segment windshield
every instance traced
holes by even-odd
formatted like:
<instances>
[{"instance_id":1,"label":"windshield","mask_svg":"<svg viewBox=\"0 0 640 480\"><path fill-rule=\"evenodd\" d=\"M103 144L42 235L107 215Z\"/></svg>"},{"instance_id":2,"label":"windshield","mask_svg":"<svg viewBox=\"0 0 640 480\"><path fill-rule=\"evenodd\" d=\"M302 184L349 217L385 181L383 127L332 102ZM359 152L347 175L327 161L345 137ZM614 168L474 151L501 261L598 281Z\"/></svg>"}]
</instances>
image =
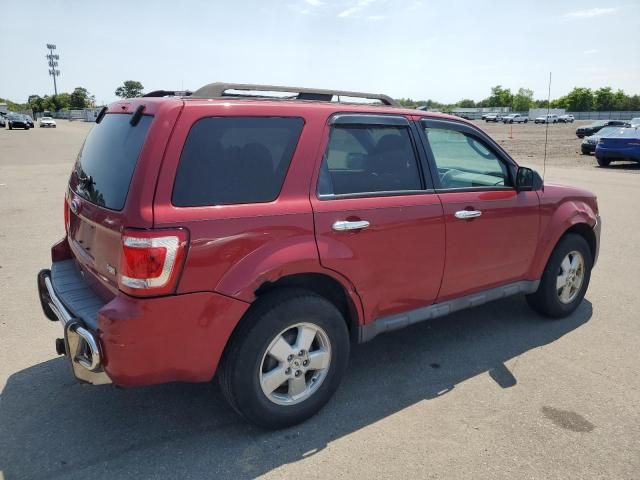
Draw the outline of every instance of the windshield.
<instances>
[{"instance_id":1,"label":"windshield","mask_svg":"<svg viewBox=\"0 0 640 480\"><path fill-rule=\"evenodd\" d=\"M114 210L119 210L123 208L130 184L145 138L153 117L144 114L136 126L130 126L131 114L107 114L98 125L93 128L80 151L73 171L71 184L79 195L95 204Z\"/></svg>"}]
</instances>

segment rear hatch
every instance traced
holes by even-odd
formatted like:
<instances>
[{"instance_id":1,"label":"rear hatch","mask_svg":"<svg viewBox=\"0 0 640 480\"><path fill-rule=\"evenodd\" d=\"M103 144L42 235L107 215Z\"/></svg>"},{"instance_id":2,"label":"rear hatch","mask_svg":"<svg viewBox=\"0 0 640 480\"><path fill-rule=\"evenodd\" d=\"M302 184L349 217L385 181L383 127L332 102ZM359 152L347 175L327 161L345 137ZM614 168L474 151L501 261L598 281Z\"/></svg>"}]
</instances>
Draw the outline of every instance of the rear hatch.
<instances>
[{"instance_id":1,"label":"rear hatch","mask_svg":"<svg viewBox=\"0 0 640 480\"><path fill-rule=\"evenodd\" d=\"M146 229L153 227L153 194L161 159L161 154L177 114L171 115L167 122L159 122L152 113L158 114L159 106L139 100L114 104L89 134L80 150L70 178L68 191L65 200L65 213L69 245L87 281L102 298L109 299L118 291L117 272L122 252L122 233L125 228ZM157 133L161 145L157 145ZM153 142L146 141L153 137Z\"/></svg>"},{"instance_id":2,"label":"rear hatch","mask_svg":"<svg viewBox=\"0 0 640 480\"><path fill-rule=\"evenodd\" d=\"M640 150L640 130L631 128L621 128L617 131L600 137L599 144L608 149L612 149L637 151Z\"/></svg>"}]
</instances>

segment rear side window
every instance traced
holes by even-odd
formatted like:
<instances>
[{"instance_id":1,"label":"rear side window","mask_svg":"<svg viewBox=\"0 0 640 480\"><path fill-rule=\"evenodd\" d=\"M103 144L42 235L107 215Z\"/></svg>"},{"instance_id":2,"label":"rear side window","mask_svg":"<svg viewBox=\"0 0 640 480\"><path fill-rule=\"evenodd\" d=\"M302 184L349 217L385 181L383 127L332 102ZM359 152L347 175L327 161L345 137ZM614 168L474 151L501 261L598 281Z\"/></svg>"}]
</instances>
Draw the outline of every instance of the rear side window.
<instances>
[{"instance_id":1,"label":"rear side window","mask_svg":"<svg viewBox=\"0 0 640 480\"><path fill-rule=\"evenodd\" d=\"M422 189L421 180L416 157L408 130L402 127L373 126L369 127L357 126L337 126L332 129L321 169L318 187L318 195L324 196L389 192L414 191Z\"/></svg>"},{"instance_id":2,"label":"rear side window","mask_svg":"<svg viewBox=\"0 0 640 480\"><path fill-rule=\"evenodd\" d=\"M72 184L79 195L93 203L114 210L121 210L124 205L134 171L153 116L143 115L138 124L134 126L130 125L131 114L107 114L92 130L87 137L78 155L72 176Z\"/></svg>"},{"instance_id":3,"label":"rear side window","mask_svg":"<svg viewBox=\"0 0 640 480\"><path fill-rule=\"evenodd\" d=\"M299 118L267 117L211 117L198 120L192 127L185 143L176 176L171 203L181 207L270 202L276 199L280 191L303 126L303 120Z\"/></svg>"}]
</instances>

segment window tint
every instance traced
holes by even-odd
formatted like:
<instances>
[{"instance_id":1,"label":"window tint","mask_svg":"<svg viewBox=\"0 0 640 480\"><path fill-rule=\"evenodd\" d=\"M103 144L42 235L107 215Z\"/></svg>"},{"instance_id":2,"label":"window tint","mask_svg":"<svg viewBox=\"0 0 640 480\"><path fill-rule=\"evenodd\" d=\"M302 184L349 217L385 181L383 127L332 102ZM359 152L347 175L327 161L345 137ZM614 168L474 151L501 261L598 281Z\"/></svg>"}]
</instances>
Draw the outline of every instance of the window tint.
<instances>
[{"instance_id":1,"label":"window tint","mask_svg":"<svg viewBox=\"0 0 640 480\"><path fill-rule=\"evenodd\" d=\"M267 202L274 200L280 191L303 125L303 120L299 118L257 117L212 117L198 120L191 128L182 153L174 186L172 202L177 206L199 206Z\"/></svg>"},{"instance_id":2,"label":"window tint","mask_svg":"<svg viewBox=\"0 0 640 480\"><path fill-rule=\"evenodd\" d=\"M72 186L78 194L93 203L115 210L119 210L123 208L133 174L148 130L154 117L143 114L138 124L134 126L130 125L131 114L107 114L100 123L92 129L78 155L72 176Z\"/></svg>"},{"instance_id":3,"label":"window tint","mask_svg":"<svg viewBox=\"0 0 640 480\"><path fill-rule=\"evenodd\" d=\"M462 188L500 186L511 186L508 168L484 143L472 136L459 131L442 128L424 128L436 164L442 188Z\"/></svg>"},{"instance_id":4,"label":"window tint","mask_svg":"<svg viewBox=\"0 0 640 480\"><path fill-rule=\"evenodd\" d=\"M387 127L345 127L339 126L332 129L322 166L318 188L319 195L331 195L413 190L422 189L420 176L414 151L407 128Z\"/></svg>"}]
</instances>

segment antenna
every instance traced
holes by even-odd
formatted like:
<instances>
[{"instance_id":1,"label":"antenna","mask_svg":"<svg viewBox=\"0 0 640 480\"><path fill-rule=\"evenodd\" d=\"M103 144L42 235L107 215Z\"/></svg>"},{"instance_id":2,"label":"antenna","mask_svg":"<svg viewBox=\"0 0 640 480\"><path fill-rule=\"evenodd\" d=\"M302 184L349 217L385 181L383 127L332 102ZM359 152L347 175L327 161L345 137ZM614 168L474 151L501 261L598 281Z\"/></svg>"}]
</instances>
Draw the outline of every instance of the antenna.
<instances>
[{"instance_id":1,"label":"antenna","mask_svg":"<svg viewBox=\"0 0 640 480\"><path fill-rule=\"evenodd\" d=\"M552 74L550 71L549 75L548 92L547 115L545 121L545 141L544 146L543 169L543 173L542 177L544 182L546 170L547 145L548 137L549 120L550 106L550 98L551 84Z\"/></svg>"}]
</instances>

